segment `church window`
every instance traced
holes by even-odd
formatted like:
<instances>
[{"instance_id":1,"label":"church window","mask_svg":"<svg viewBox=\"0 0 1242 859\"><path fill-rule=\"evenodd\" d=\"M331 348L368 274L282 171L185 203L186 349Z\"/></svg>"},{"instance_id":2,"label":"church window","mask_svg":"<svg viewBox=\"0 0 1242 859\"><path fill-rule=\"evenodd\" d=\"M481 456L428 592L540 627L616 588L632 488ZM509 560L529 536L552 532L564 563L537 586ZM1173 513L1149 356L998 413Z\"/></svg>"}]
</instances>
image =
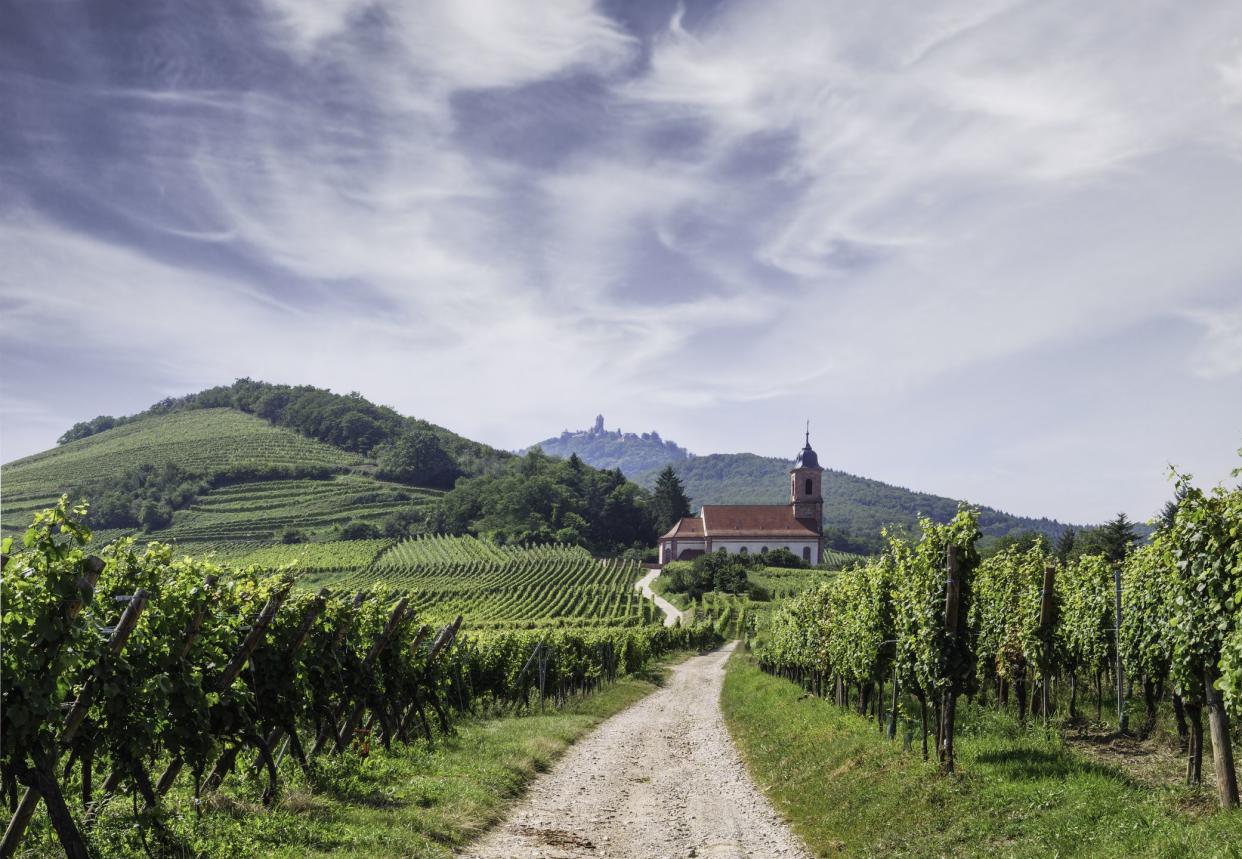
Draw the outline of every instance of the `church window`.
<instances>
[{"instance_id":1,"label":"church window","mask_svg":"<svg viewBox=\"0 0 1242 859\"><path fill-rule=\"evenodd\" d=\"M804 547L803 550L803 560L809 563L811 560L811 547Z\"/></svg>"},{"instance_id":2,"label":"church window","mask_svg":"<svg viewBox=\"0 0 1242 859\"><path fill-rule=\"evenodd\" d=\"M807 478L805 482L805 494L809 496L812 495L813 483L812 478Z\"/></svg>"},{"instance_id":3,"label":"church window","mask_svg":"<svg viewBox=\"0 0 1242 859\"><path fill-rule=\"evenodd\" d=\"M764 545L761 549L761 553L765 553L765 554L769 552L769 547Z\"/></svg>"},{"instance_id":4,"label":"church window","mask_svg":"<svg viewBox=\"0 0 1242 859\"><path fill-rule=\"evenodd\" d=\"M742 546L737 553L740 555L748 555L749 553L747 546Z\"/></svg>"}]
</instances>

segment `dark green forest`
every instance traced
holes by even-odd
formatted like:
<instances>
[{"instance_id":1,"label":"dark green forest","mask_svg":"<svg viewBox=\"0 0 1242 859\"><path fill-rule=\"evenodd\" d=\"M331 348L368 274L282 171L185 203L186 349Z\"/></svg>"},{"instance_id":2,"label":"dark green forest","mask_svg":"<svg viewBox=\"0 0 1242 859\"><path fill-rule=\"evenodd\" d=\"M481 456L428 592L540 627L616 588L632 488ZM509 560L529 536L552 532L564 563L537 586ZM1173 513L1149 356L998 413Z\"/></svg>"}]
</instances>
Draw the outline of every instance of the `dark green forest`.
<instances>
[{"instance_id":1,"label":"dark green forest","mask_svg":"<svg viewBox=\"0 0 1242 859\"><path fill-rule=\"evenodd\" d=\"M585 546L598 554L628 550L641 551L654 544L657 534L647 492L625 478L619 470L596 470L572 455L568 460L552 458L537 449L509 462L502 472L461 480L441 500L427 521L428 531L453 534L472 533L506 544L570 543Z\"/></svg>"}]
</instances>

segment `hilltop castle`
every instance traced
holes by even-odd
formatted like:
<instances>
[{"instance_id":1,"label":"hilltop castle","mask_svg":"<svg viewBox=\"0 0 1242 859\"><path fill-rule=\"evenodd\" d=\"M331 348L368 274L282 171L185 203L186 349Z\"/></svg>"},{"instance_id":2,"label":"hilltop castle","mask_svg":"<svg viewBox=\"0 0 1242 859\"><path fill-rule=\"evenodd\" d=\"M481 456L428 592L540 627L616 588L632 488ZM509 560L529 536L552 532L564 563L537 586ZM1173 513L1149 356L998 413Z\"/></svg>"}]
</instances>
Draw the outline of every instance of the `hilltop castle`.
<instances>
[{"instance_id":1,"label":"hilltop castle","mask_svg":"<svg viewBox=\"0 0 1242 859\"><path fill-rule=\"evenodd\" d=\"M819 465L817 455L810 445L808 429L805 446L796 458L790 472L790 502L783 505L704 505L697 516L683 518L659 540L659 559L661 564L674 560L690 559L705 553L723 550L730 553L755 553L778 548L786 548L812 565L820 563L823 551L822 522L823 511L822 482L823 469Z\"/></svg>"}]
</instances>

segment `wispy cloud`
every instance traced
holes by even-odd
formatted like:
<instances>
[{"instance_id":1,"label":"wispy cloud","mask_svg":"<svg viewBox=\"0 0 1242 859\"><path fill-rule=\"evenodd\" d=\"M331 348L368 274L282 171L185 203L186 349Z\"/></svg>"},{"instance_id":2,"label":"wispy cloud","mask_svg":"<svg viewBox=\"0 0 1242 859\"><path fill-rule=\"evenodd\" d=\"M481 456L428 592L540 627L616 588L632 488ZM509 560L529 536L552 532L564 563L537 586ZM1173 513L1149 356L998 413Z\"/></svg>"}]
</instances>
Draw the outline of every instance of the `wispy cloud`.
<instances>
[{"instance_id":1,"label":"wispy cloud","mask_svg":"<svg viewBox=\"0 0 1242 859\"><path fill-rule=\"evenodd\" d=\"M350 388L502 446L519 447L603 410L622 425L653 427L697 450L785 451L804 417L814 418L830 464L1026 512L1095 520L1121 507L1146 516L1166 493L1162 465L1172 458L1209 480L1227 475L1242 427L1238 300L1242 252L1242 10L1223 0L1185 10L1170 0L1091 6L1068 2L935 2L903 7L805 0L673 3L606 9L586 0L539 3L267 0L165 11L136 2L93 16L82 1L13 9L0 35L0 195L5 397L45 409L4 407L6 457L49 445L55 421L140 408L148 400L245 375ZM1197 415L1193 423L1152 420L1142 396L1163 396L1168 412ZM56 387L45 381L72 372L89 381Z\"/></svg>"}]
</instances>

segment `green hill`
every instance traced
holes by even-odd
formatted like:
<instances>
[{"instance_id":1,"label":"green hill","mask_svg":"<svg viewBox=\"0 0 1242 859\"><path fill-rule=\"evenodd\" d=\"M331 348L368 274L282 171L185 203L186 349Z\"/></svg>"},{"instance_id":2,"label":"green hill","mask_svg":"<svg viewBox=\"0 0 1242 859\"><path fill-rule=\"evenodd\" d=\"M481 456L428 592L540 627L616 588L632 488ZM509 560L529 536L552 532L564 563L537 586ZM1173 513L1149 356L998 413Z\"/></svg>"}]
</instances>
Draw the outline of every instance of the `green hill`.
<instances>
[{"instance_id":1,"label":"green hill","mask_svg":"<svg viewBox=\"0 0 1242 859\"><path fill-rule=\"evenodd\" d=\"M947 522L957 510L958 500L911 490L829 469L825 471L823 485L826 535L830 546L845 551L872 553L882 548L881 528L894 525L914 530L921 514L939 522ZM701 456L672 464L682 480L695 508L708 504L776 504L788 501L789 460L744 453ZM981 507L980 527L985 535L996 538L1025 531L1036 531L1053 540L1069 526L1051 519L1014 516L988 507ZM659 467L632 476L641 486L653 486Z\"/></svg>"},{"instance_id":2,"label":"green hill","mask_svg":"<svg viewBox=\"0 0 1242 859\"><path fill-rule=\"evenodd\" d=\"M364 457L273 425L262 419L230 408L213 408L150 415L3 466L3 516L0 527L6 535L22 532L35 512L48 506L64 491L102 505L135 475L175 473L178 486L192 487L160 527L145 529L149 537L176 543L193 552L228 548L226 544L252 544L277 540L289 529L299 530L305 538L323 537L350 523L361 522L379 528L387 517L400 511L418 510L442 493L383 481L369 475ZM95 518L103 538L140 529L140 525ZM152 503L137 490L136 504Z\"/></svg>"},{"instance_id":3,"label":"green hill","mask_svg":"<svg viewBox=\"0 0 1242 859\"><path fill-rule=\"evenodd\" d=\"M140 414L117 418L105 414L69 428L56 448L0 467L0 532L20 535L37 511L51 505L60 494L91 502L87 522L103 542L128 532L171 543L192 554L215 552L222 558L241 558L272 545L335 542L350 561L335 565L327 548L313 551L316 567L353 568L366 551L346 551L344 542L383 539L394 541L426 533L483 534L501 543L575 545L603 554L650 546L656 538L643 492L620 473L546 457L537 451L520 458L371 402L357 394L340 395L315 387L274 385L242 378L237 383L158 403Z\"/></svg>"},{"instance_id":4,"label":"green hill","mask_svg":"<svg viewBox=\"0 0 1242 859\"><path fill-rule=\"evenodd\" d=\"M294 563L304 587L370 588L383 583L406 594L427 622L445 622L462 613L477 627L631 625L658 622L658 611L632 587L642 571L635 560L597 560L590 551L649 546L655 535L641 490L619 473L549 458L536 451L520 459L352 395L241 380L233 385L165 401L135 416L103 416L74 425L55 448L0 467L0 530L10 537L23 532L37 511L53 505L62 493L89 500L95 547L127 533L174 545L179 552L272 571ZM492 537L427 535L448 532Z\"/></svg>"}]
</instances>

